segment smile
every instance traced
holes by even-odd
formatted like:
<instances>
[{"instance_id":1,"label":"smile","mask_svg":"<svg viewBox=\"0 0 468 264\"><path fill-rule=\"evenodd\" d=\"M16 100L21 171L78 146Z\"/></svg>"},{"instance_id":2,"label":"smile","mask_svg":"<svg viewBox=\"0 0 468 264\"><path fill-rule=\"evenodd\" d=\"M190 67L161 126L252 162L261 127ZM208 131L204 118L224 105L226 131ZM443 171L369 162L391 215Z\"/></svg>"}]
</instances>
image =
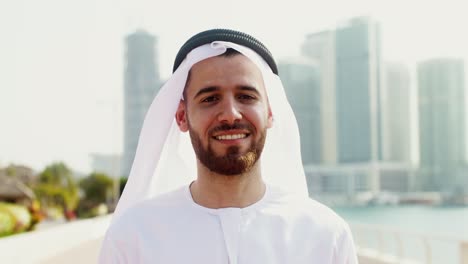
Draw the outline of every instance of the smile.
<instances>
[{"instance_id":1,"label":"smile","mask_svg":"<svg viewBox=\"0 0 468 264\"><path fill-rule=\"evenodd\" d=\"M247 134L232 134L230 135L223 135L215 136L215 139L220 140L233 140L246 138L249 135Z\"/></svg>"}]
</instances>

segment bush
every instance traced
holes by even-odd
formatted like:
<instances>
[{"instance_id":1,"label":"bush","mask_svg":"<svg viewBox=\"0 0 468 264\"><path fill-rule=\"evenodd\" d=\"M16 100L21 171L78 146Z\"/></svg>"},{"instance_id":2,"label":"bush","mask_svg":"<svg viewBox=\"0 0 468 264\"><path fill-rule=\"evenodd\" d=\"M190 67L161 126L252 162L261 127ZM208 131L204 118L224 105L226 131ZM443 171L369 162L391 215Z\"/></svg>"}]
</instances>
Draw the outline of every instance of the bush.
<instances>
[{"instance_id":1,"label":"bush","mask_svg":"<svg viewBox=\"0 0 468 264\"><path fill-rule=\"evenodd\" d=\"M13 215L6 209L2 207L1 203L0 205L0 237L6 236L11 234L14 232L15 222Z\"/></svg>"},{"instance_id":2,"label":"bush","mask_svg":"<svg viewBox=\"0 0 468 264\"><path fill-rule=\"evenodd\" d=\"M3 232L5 236L13 233L17 233L25 231L30 227L31 223L31 216L27 208L23 206L14 204L4 203L0 203L0 216L1 222L3 223L3 227L0 227L0 235L1 237ZM13 228L10 228L12 224Z\"/></svg>"},{"instance_id":3,"label":"bush","mask_svg":"<svg viewBox=\"0 0 468 264\"><path fill-rule=\"evenodd\" d=\"M80 203L79 207L77 208L78 216L81 218L90 218L107 214L109 210L106 204L102 203L98 205L90 204L91 203L83 204L85 203Z\"/></svg>"},{"instance_id":4,"label":"bush","mask_svg":"<svg viewBox=\"0 0 468 264\"><path fill-rule=\"evenodd\" d=\"M31 216L31 224L28 230L28 231L33 230L35 229L36 225L40 222L45 218L45 214L44 213L41 209L40 202L37 200L33 200L30 205L29 209Z\"/></svg>"}]
</instances>

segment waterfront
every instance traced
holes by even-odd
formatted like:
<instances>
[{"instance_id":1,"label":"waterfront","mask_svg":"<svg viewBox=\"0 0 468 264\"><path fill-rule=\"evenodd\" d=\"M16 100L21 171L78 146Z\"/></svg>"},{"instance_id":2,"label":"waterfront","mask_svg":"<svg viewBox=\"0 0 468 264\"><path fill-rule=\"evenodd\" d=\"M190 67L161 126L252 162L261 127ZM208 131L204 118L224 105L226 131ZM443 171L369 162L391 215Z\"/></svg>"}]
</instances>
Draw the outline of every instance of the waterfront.
<instances>
[{"instance_id":1,"label":"waterfront","mask_svg":"<svg viewBox=\"0 0 468 264\"><path fill-rule=\"evenodd\" d=\"M415 206L369 206L367 207L334 207L333 209L342 217L350 223L365 224L383 226L403 230L403 231L425 233L429 235L443 235L452 236L461 239L468 240L468 207Z\"/></svg>"},{"instance_id":2,"label":"waterfront","mask_svg":"<svg viewBox=\"0 0 468 264\"><path fill-rule=\"evenodd\" d=\"M363 248L370 248L391 255L419 261L419 263L460 263L460 255L459 250L461 241L468 241L468 207L411 206L371 206L367 207L334 207L335 211L345 219L352 227L356 243Z\"/></svg>"}]
</instances>

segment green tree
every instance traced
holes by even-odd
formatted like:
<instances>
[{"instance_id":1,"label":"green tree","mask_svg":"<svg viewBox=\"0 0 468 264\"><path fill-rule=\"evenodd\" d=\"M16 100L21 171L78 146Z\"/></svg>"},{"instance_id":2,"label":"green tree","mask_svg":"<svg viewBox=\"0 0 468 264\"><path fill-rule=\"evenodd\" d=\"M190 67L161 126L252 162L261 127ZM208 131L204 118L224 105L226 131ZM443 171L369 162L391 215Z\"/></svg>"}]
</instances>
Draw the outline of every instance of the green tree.
<instances>
[{"instance_id":1,"label":"green tree","mask_svg":"<svg viewBox=\"0 0 468 264\"><path fill-rule=\"evenodd\" d=\"M103 173L94 172L87 177L81 180L79 184L83 194L77 209L78 215L81 218L93 217L102 213L103 212L99 213L99 208L104 207L107 212L107 205L110 199L114 196L115 188L115 184L112 178Z\"/></svg>"},{"instance_id":2,"label":"green tree","mask_svg":"<svg viewBox=\"0 0 468 264\"><path fill-rule=\"evenodd\" d=\"M103 173L94 172L80 182L80 186L84 193L84 199L96 205L98 204L107 202L113 196L114 188L114 182L112 178Z\"/></svg>"},{"instance_id":3,"label":"green tree","mask_svg":"<svg viewBox=\"0 0 468 264\"><path fill-rule=\"evenodd\" d=\"M59 163L54 163L46 167L39 175L38 183L35 185L34 190L41 201L41 202L47 206L61 206L65 212L65 213L70 212L75 210L78 204L79 198L78 193L79 189L72 172L63 162L57 162Z\"/></svg>"},{"instance_id":4,"label":"green tree","mask_svg":"<svg viewBox=\"0 0 468 264\"><path fill-rule=\"evenodd\" d=\"M119 180L119 198L122 194L128 179L127 177L120 177Z\"/></svg>"}]
</instances>

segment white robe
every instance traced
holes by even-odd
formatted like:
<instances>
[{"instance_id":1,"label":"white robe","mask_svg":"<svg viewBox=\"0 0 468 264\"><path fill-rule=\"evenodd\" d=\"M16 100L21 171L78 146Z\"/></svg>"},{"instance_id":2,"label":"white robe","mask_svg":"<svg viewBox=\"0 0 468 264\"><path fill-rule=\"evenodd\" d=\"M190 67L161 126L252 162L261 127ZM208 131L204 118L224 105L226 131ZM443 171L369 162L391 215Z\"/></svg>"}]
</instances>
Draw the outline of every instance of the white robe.
<instances>
[{"instance_id":1,"label":"white robe","mask_svg":"<svg viewBox=\"0 0 468 264\"><path fill-rule=\"evenodd\" d=\"M112 224L107 233L101 250L100 263L125 263L224 264L266 264L285 263L295 264L308 263L327 264L358 263L351 234L348 226L343 220L327 207L313 200L285 193L278 188L267 186L264 197L253 205L243 208L232 208L212 209L203 207L194 203L188 185L183 188L144 202L128 210Z\"/></svg>"}]
</instances>

